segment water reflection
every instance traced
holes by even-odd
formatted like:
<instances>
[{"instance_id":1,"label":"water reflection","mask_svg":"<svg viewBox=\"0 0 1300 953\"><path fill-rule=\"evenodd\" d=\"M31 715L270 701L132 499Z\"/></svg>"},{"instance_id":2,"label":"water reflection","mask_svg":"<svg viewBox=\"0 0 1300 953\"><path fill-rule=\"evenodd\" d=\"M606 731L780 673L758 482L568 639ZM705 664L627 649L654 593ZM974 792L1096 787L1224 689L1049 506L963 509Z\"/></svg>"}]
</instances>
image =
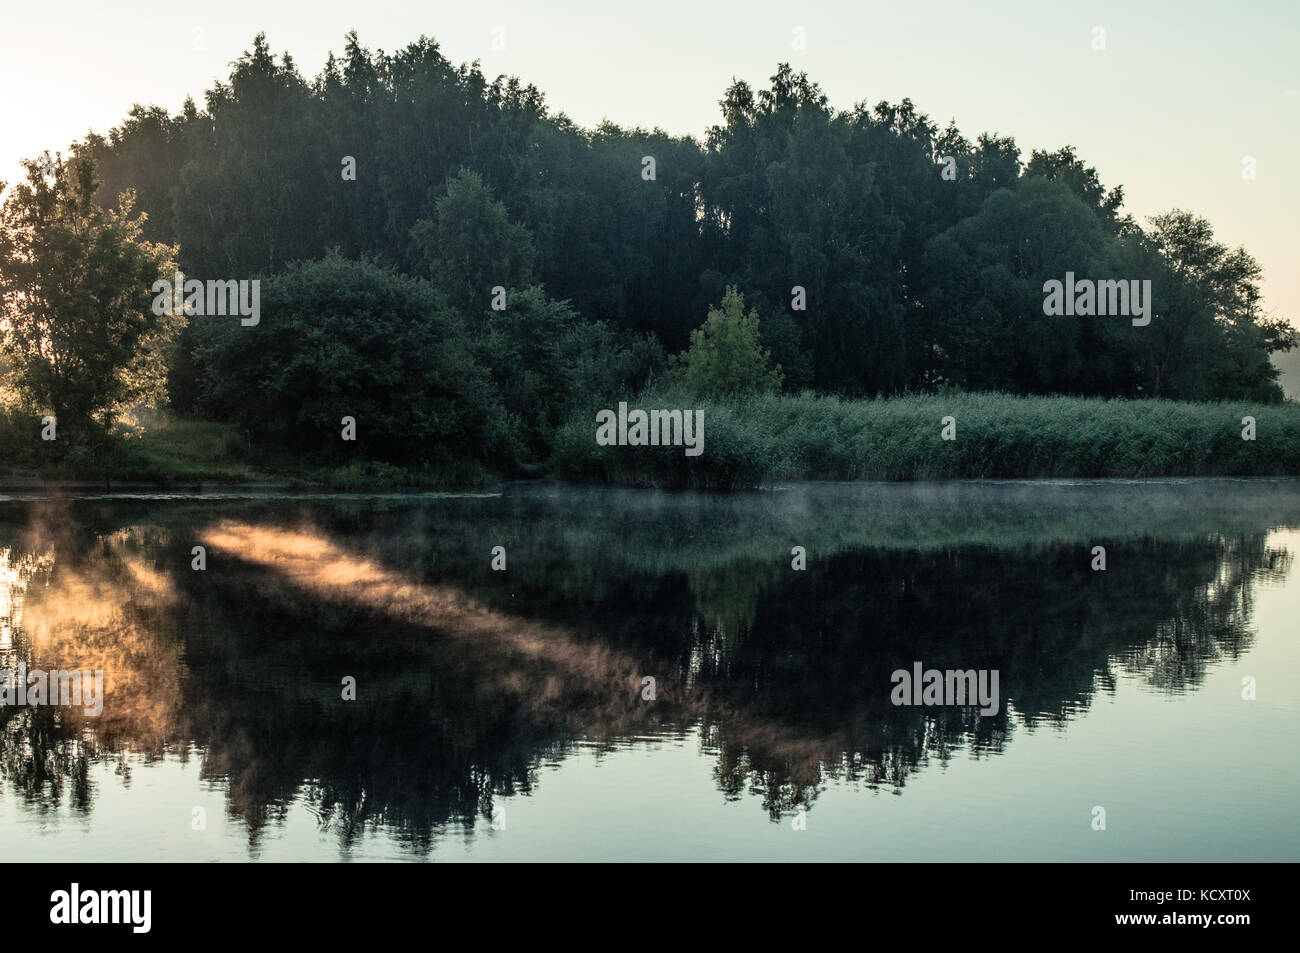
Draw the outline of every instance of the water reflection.
<instances>
[{"instance_id":1,"label":"water reflection","mask_svg":"<svg viewBox=\"0 0 1300 953\"><path fill-rule=\"evenodd\" d=\"M1176 486L1011 484L932 487L801 487L782 494L724 497L515 488L498 498L317 502L60 502L0 504L0 667L104 669L107 695L102 717L56 708L0 708L0 773L11 797L33 812L94 812L93 764L113 764L124 786L153 760L194 758L246 831L250 854L296 803L307 805L345 852L370 829L384 830L414 855L428 854L442 833L491 815L495 799L533 791L543 763L562 762L578 744L609 747L700 730L720 795L758 804L773 818L814 806L830 781L901 794L915 773L963 754L982 759L1005 751L1017 731L1041 725L1063 728L1127 673L1169 697L1195 691L1215 664L1251 650L1254 587L1287 579L1292 554L1268 540L1278 526L1300 525L1300 489L1290 482L1204 481ZM999 670L1003 707L992 717L970 708L897 708L889 702L890 672L921 659L928 667ZM508 572L492 572L489 553L498 544L508 549ZM808 549L808 571L790 569L791 546ZM1108 571L1089 568L1094 545L1108 547ZM190 569L194 545L208 547L208 569ZM343 678L356 679L356 701L342 699ZM654 677L655 699L643 698L646 676Z\"/></svg>"}]
</instances>

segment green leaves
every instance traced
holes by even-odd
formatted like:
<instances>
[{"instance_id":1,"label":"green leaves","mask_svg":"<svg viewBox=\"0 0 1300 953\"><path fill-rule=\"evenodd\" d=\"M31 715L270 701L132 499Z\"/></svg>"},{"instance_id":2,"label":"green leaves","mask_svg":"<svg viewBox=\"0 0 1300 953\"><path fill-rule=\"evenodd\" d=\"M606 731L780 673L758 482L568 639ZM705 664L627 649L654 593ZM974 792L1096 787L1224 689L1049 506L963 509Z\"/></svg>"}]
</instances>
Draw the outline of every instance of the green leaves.
<instances>
[{"instance_id":1,"label":"green leaves","mask_svg":"<svg viewBox=\"0 0 1300 953\"><path fill-rule=\"evenodd\" d=\"M496 286L511 288L525 286L531 278L534 252L531 236L525 227L510 222L505 206L494 198L480 175L462 168L435 204L435 218L418 221L411 229L411 237L423 259L425 274L433 278L463 315L478 315L486 310L492 288Z\"/></svg>"},{"instance_id":2,"label":"green leaves","mask_svg":"<svg viewBox=\"0 0 1300 953\"><path fill-rule=\"evenodd\" d=\"M770 354L759 344L759 318L756 310L744 313L743 296L733 287L728 287L720 308L712 308L702 326L691 333L691 346L686 352L674 358L674 368L687 388L698 396L716 397L778 392L782 386L781 366L769 367Z\"/></svg>"},{"instance_id":3,"label":"green leaves","mask_svg":"<svg viewBox=\"0 0 1300 953\"><path fill-rule=\"evenodd\" d=\"M152 282L172 272L175 248L145 242L141 236L144 217L133 213L134 194L121 194L118 209L104 209L93 200L99 185L91 159L81 156L68 162L56 161L47 177L45 162L27 161L28 179L9 192L0 215L0 346L11 360L19 385L35 410L54 413L61 431L75 442L92 439L91 431L107 426L127 402L160 396L167 349L182 322L172 315L152 312Z\"/></svg>"},{"instance_id":4,"label":"green leaves","mask_svg":"<svg viewBox=\"0 0 1300 953\"><path fill-rule=\"evenodd\" d=\"M295 265L263 283L263 322L255 329L220 321L196 325L196 363L203 371L199 410L218 419L234 421L260 441L336 457L344 452L338 440L339 419L347 414L358 421L358 447L374 457L400 463L425 464L447 457L480 453L501 441L498 400L483 369L474 360L463 320L426 281L403 276L370 262L349 260L334 252L319 261Z\"/></svg>"}]
</instances>

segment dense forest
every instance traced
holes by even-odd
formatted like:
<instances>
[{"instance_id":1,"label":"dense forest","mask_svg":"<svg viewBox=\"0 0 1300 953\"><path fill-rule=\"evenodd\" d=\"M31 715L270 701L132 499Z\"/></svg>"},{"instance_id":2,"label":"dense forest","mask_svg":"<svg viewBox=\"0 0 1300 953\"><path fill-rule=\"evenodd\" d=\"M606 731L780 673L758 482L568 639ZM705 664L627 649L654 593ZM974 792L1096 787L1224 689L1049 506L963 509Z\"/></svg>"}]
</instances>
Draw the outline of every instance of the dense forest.
<instances>
[{"instance_id":1,"label":"dense forest","mask_svg":"<svg viewBox=\"0 0 1300 953\"><path fill-rule=\"evenodd\" d=\"M872 397L950 389L1029 394L1279 402L1283 396L1269 355L1297 343L1289 323L1261 310L1260 268L1246 251L1218 244L1208 221L1177 209L1140 223L1124 212L1121 187L1106 188L1071 146L1023 155L1013 138L939 126L909 101L835 109L810 77L781 64L765 89L737 80L722 94L720 121L699 139L605 123L587 130L549 108L540 91L513 78L489 81L476 65L455 66L426 37L393 54L369 51L354 34L310 81L260 35L199 106L189 99L178 114L139 105L108 135L89 134L55 172L109 214L131 214L159 275L172 266L199 279L261 280L261 325L208 315L144 334L171 407L182 415L236 424L252 441L318 452L336 443L341 412L365 420L363 447L374 458L409 464L452 455L510 468L543 462L558 427L593 399L609 405L664 380L710 389L685 352L730 344L758 355L753 389ZM1044 282L1066 276L1150 281L1153 321L1141 328L1120 317L1044 316ZM37 205L39 163L31 163L27 203ZM6 229L34 227L11 207ZM5 290L15 295L24 276L10 268ZM120 194L134 192L134 212L118 213Z\"/></svg>"}]
</instances>

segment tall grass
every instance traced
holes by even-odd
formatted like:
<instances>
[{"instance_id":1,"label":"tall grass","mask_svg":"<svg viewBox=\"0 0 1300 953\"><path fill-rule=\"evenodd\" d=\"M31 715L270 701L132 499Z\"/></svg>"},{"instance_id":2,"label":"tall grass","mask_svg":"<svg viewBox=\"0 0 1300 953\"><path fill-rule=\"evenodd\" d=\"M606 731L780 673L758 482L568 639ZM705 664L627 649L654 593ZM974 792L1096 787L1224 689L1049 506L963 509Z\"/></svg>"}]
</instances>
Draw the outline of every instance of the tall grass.
<instances>
[{"instance_id":1,"label":"tall grass","mask_svg":"<svg viewBox=\"0 0 1300 953\"><path fill-rule=\"evenodd\" d=\"M927 394L885 399L849 400L817 395L769 395L705 401L665 390L629 400L629 408L704 408L705 446L701 456L688 458L681 447L598 446L595 441L595 409L573 416L557 434L551 472L561 479L640 486L725 489L764 486L790 479L865 480L925 480L958 478L1102 477L1300 475L1300 404L1211 403L1059 397L1023 397L990 393ZM956 419L956 440L941 439L941 420L948 415ZM1256 418L1256 440L1242 439L1242 417Z\"/></svg>"}]
</instances>

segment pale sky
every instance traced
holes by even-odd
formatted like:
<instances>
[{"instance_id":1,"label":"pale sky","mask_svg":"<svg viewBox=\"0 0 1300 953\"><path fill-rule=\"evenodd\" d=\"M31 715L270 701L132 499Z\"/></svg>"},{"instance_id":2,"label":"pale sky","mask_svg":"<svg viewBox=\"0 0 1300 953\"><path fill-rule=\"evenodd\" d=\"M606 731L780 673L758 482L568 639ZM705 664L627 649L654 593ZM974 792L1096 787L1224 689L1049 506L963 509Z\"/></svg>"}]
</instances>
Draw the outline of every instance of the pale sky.
<instances>
[{"instance_id":1,"label":"pale sky","mask_svg":"<svg viewBox=\"0 0 1300 953\"><path fill-rule=\"evenodd\" d=\"M366 47L393 51L425 33L456 63L480 59L486 74L515 74L543 91L551 108L588 127L605 119L699 136L720 117L716 103L734 76L763 87L781 60L807 71L837 107L910 97L941 126L953 117L969 139L984 130L1014 136L1026 159L1031 149L1073 144L1106 184L1125 186L1126 209L1139 218L1180 206L1210 219L1221 242L1245 245L1263 265L1266 307L1300 327L1300 275L1296 274L1294 230L1300 219L1300 4L1293 0L1223 3L1194 0L1055 2L1049 0L787 3L753 0L713 3L660 0L647 4L614 4L606 0L449 3L234 0L202 4L154 0L7 4L0 40L0 179L16 179L18 159L116 125L135 101L176 111L189 93L202 106L202 94L264 30L274 52L290 51L304 76L318 72L330 50L341 53L346 31L355 28ZM1300 397L1300 353L1281 357L1288 394ZM1242 180L1244 156L1255 157L1257 178ZM794 28L806 31L806 50L791 48ZM495 28L505 29L505 50L491 49ZM1093 51L1095 27L1105 30L1105 51Z\"/></svg>"}]
</instances>

